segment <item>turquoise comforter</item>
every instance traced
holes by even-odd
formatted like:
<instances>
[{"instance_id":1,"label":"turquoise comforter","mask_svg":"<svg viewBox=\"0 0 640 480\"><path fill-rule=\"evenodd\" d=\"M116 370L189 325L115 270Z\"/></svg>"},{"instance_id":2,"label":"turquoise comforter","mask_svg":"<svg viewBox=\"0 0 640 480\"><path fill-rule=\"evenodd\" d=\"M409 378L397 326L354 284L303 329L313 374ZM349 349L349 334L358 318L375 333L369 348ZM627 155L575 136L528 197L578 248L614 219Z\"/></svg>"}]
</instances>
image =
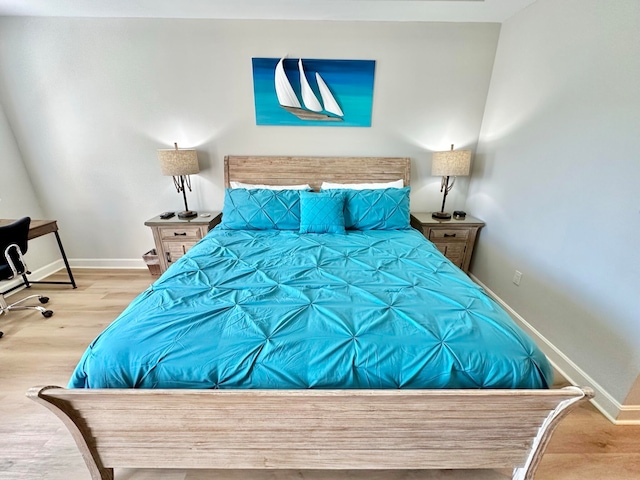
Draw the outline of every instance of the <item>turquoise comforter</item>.
<instances>
[{"instance_id":1,"label":"turquoise comforter","mask_svg":"<svg viewBox=\"0 0 640 480\"><path fill-rule=\"evenodd\" d=\"M375 388L547 388L552 382L552 369L543 353L494 301L415 230L387 231L349 231L347 235L301 234L291 231L234 231L215 228L151 286L88 346L69 382L69 388Z\"/></svg>"}]
</instances>

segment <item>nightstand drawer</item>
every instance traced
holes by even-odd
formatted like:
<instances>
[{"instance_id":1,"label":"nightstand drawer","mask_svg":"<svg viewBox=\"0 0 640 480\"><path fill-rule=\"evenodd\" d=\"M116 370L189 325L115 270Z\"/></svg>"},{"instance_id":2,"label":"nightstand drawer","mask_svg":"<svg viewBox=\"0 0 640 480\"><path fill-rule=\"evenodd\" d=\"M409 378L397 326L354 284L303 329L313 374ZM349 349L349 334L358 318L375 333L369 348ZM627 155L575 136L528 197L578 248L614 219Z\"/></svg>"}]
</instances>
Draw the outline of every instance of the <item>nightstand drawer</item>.
<instances>
[{"instance_id":1,"label":"nightstand drawer","mask_svg":"<svg viewBox=\"0 0 640 480\"><path fill-rule=\"evenodd\" d=\"M447 257L453 264L459 268L463 269L464 256L463 255L461 256L447 256Z\"/></svg>"},{"instance_id":2,"label":"nightstand drawer","mask_svg":"<svg viewBox=\"0 0 640 480\"><path fill-rule=\"evenodd\" d=\"M164 249L168 256L167 261L171 263L176 261L183 256L188 250L194 246L198 242L164 242Z\"/></svg>"},{"instance_id":3,"label":"nightstand drawer","mask_svg":"<svg viewBox=\"0 0 640 480\"><path fill-rule=\"evenodd\" d=\"M466 249L466 244L460 243L434 243L438 250L450 259L457 257L463 257Z\"/></svg>"},{"instance_id":4,"label":"nightstand drawer","mask_svg":"<svg viewBox=\"0 0 640 480\"><path fill-rule=\"evenodd\" d=\"M464 254L465 248L458 245L455 246L455 248L450 248L452 244L447 244L443 245L436 243L436 246L444 256L448 258L450 262L454 264L457 267L462 268L462 264L464 263Z\"/></svg>"},{"instance_id":5,"label":"nightstand drawer","mask_svg":"<svg viewBox=\"0 0 640 480\"><path fill-rule=\"evenodd\" d=\"M199 240L202 236L202 232L200 226L187 226L183 227L164 227L160 229L162 240L174 240L181 241L187 239L195 239Z\"/></svg>"},{"instance_id":6,"label":"nightstand drawer","mask_svg":"<svg viewBox=\"0 0 640 480\"><path fill-rule=\"evenodd\" d=\"M436 243L434 244L440 252L444 255L455 265L461 268L465 259L466 243L458 242L456 243Z\"/></svg>"},{"instance_id":7,"label":"nightstand drawer","mask_svg":"<svg viewBox=\"0 0 640 480\"><path fill-rule=\"evenodd\" d=\"M442 240L451 241L466 241L469 236L469 229L453 229L431 228L429 231L429 239L435 243Z\"/></svg>"}]
</instances>

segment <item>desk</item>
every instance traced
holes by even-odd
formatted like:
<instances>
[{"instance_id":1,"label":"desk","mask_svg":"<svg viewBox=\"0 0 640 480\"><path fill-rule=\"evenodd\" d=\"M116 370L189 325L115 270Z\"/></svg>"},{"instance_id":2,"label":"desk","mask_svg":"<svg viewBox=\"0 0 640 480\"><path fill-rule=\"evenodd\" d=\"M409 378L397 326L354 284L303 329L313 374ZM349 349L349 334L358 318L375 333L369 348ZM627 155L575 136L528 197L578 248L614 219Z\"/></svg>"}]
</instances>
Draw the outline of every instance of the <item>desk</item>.
<instances>
[{"instance_id":1,"label":"desk","mask_svg":"<svg viewBox=\"0 0 640 480\"><path fill-rule=\"evenodd\" d=\"M28 235L28 240L30 240L50 233L54 233L57 241L60 252L66 268L69 279L69 282L37 281L29 281L26 275L22 275L23 279L23 283L12 288L2 293L7 293L24 285L29 288L31 284L69 284L75 289L76 285L58 232L57 220L31 220ZM6 225L15 221L15 219L0 219L0 226Z\"/></svg>"}]
</instances>

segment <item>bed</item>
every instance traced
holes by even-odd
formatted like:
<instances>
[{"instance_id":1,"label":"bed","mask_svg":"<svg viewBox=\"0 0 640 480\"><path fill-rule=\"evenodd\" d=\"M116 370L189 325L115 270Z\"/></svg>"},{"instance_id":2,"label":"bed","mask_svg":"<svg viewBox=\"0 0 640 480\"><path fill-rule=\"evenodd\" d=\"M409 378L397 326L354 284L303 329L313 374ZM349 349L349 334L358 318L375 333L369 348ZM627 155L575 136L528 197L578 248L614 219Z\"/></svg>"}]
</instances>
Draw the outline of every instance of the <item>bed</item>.
<instances>
[{"instance_id":1,"label":"bed","mask_svg":"<svg viewBox=\"0 0 640 480\"><path fill-rule=\"evenodd\" d=\"M552 370L544 355L500 307L409 224L408 193L411 160L404 158L226 156L224 184L298 186L301 190L226 189L223 221L134 301L89 347L79 362L67 387L34 387L27 394L62 418L76 441L94 479L112 479L114 467L151 468L286 469L426 469L513 468L513 478L532 478L549 436L561 418L593 392L582 388L550 389ZM338 184L382 183L400 180L400 187L357 190L343 188L319 190L325 181ZM339 207L340 215L328 214Z\"/></svg>"}]
</instances>

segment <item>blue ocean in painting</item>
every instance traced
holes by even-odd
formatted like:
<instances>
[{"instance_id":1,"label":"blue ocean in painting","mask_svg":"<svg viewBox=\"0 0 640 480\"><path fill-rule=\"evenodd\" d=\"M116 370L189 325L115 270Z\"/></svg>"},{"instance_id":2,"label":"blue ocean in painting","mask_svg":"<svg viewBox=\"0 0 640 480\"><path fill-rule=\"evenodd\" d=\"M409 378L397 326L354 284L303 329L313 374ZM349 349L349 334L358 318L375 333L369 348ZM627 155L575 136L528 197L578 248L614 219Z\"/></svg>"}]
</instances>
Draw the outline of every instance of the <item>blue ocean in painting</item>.
<instances>
[{"instance_id":1,"label":"blue ocean in painting","mask_svg":"<svg viewBox=\"0 0 640 480\"><path fill-rule=\"evenodd\" d=\"M320 98L319 88L315 79L316 72L321 75L344 114L342 121L302 120L280 106L275 89L275 70L280 58L252 58L253 70L254 94L257 125L357 127L371 127L371 121L375 64L375 60L340 60L302 59L306 77L316 96ZM286 75L298 98L302 98L298 66L298 58L285 59L283 64Z\"/></svg>"}]
</instances>

